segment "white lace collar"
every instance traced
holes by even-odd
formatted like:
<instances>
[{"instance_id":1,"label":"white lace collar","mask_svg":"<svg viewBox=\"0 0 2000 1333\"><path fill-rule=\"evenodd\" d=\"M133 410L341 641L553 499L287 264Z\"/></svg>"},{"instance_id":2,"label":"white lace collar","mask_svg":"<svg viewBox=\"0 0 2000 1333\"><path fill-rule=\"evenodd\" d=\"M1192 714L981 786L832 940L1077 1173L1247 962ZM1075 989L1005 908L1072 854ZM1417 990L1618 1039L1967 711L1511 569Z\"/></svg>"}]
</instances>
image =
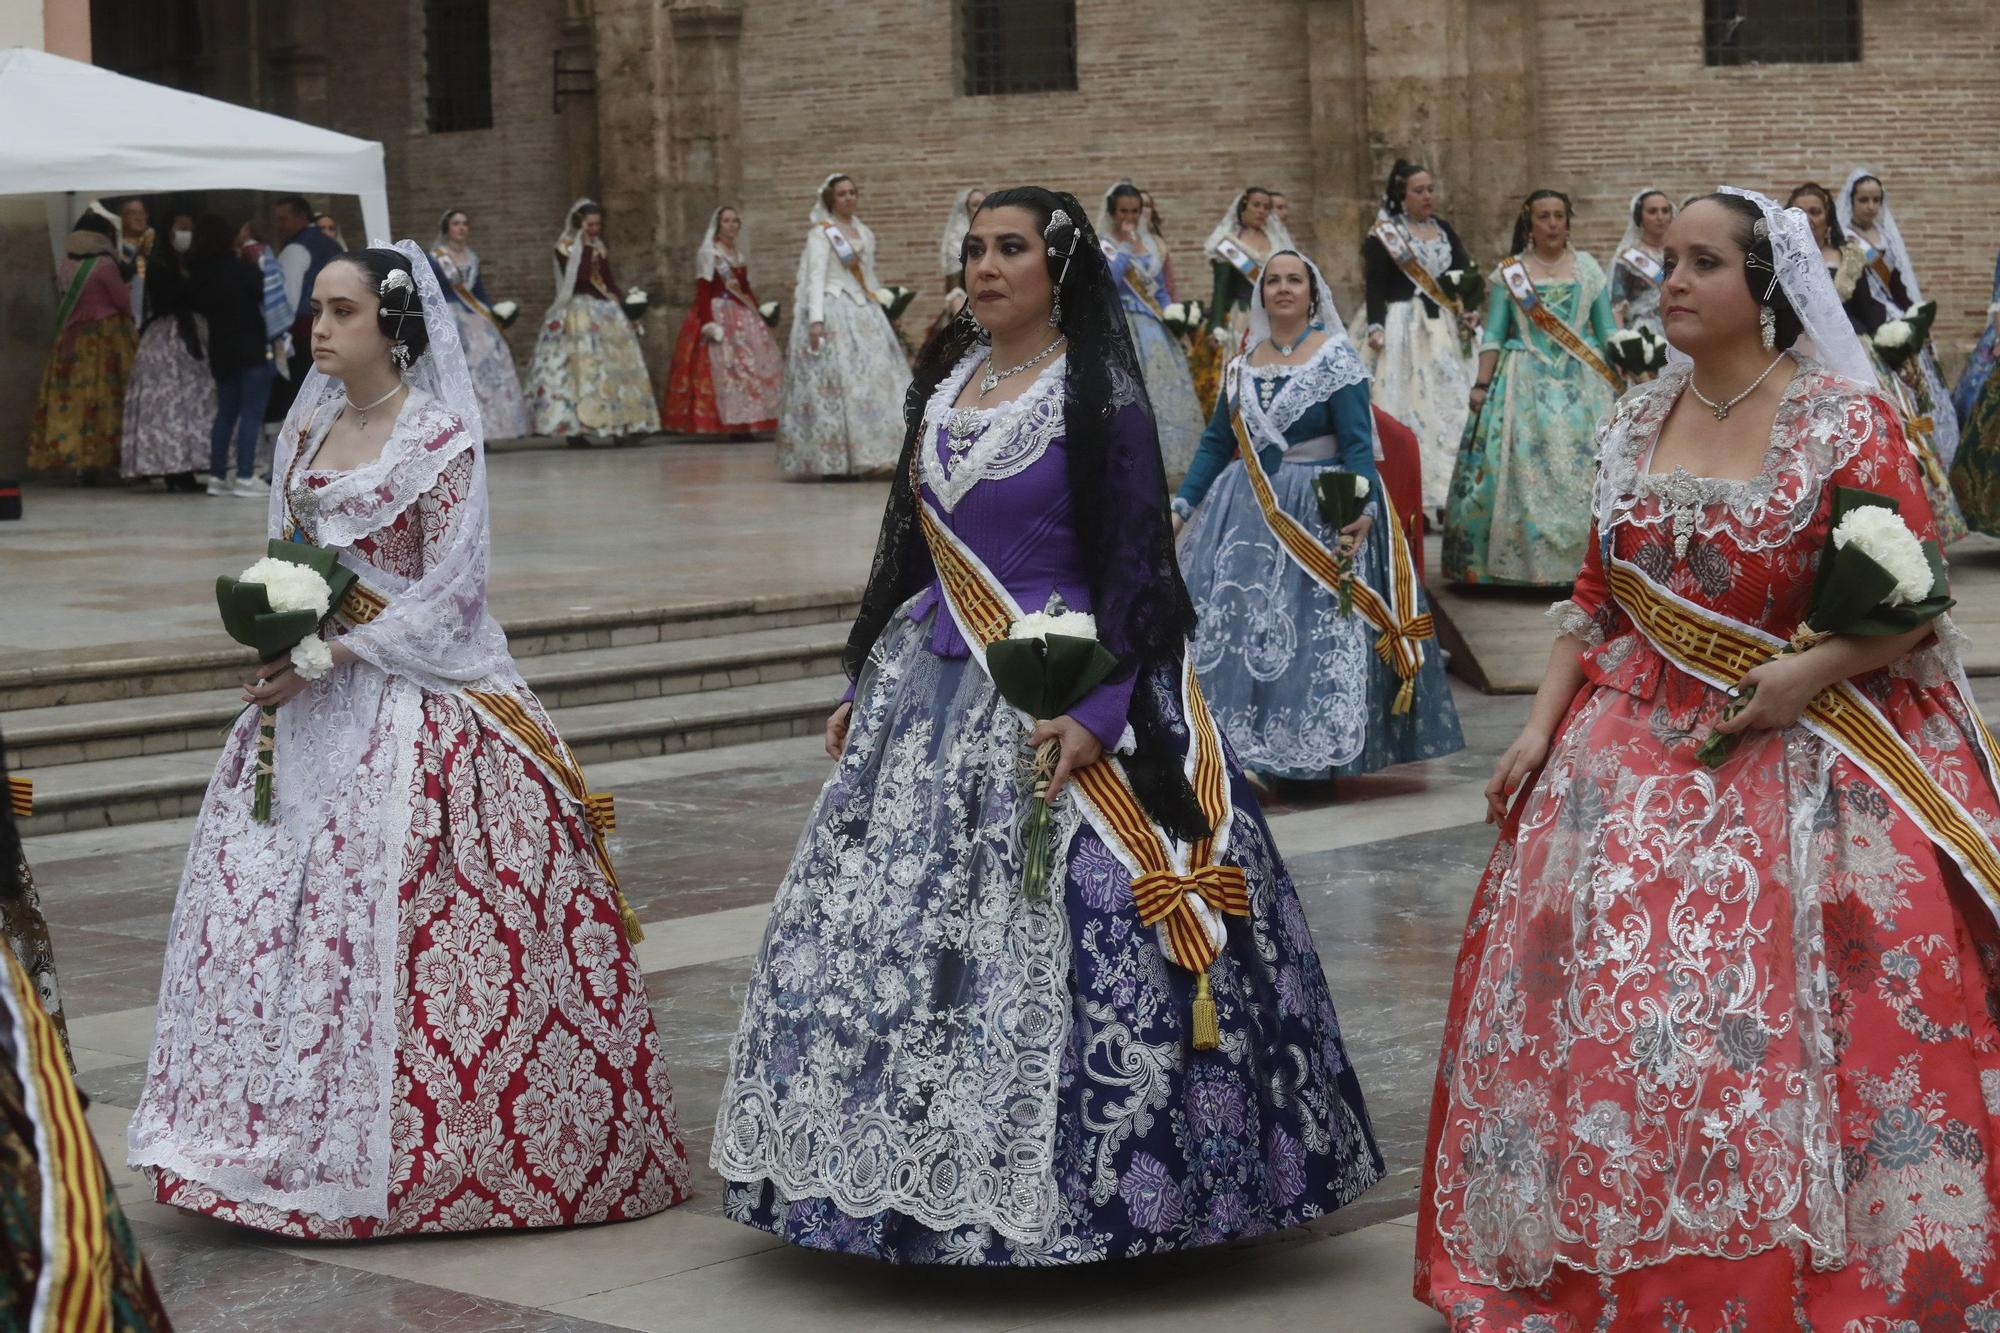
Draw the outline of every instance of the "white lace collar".
<instances>
[{"instance_id":1,"label":"white lace collar","mask_svg":"<svg viewBox=\"0 0 2000 1333\"><path fill-rule=\"evenodd\" d=\"M932 393L926 407L918 447L920 475L948 514L978 482L1006 479L1028 469L1063 432L1066 353L1059 354L1040 370L1030 388L1015 400L990 408L953 406L966 383L987 358L987 348L974 347ZM946 450L940 454L938 431L946 432Z\"/></svg>"},{"instance_id":2,"label":"white lace collar","mask_svg":"<svg viewBox=\"0 0 2000 1333\"><path fill-rule=\"evenodd\" d=\"M1679 466L1662 474L1646 470L1666 419L1691 378L1691 364L1672 364L1653 382L1628 391L1601 425L1598 438L1600 465L1595 510L1601 532L1620 522L1639 527L1672 526L1678 513L1682 529L1705 536L1725 530L1742 550L1766 550L1787 540L1816 512L1819 493L1829 475L1850 460L1868 439L1877 414L1854 410L1867 392L1795 352L1796 367L1774 417L1770 440L1757 475L1743 480L1698 476Z\"/></svg>"},{"instance_id":3,"label":"white lace collar","mask_svg":"<svg viewBox=\"0 0 2000 1333\"><path fill-rule=\"evenodd\" d=\"M1246 426L1270 444L1286 447L1284 436L1310 406L1330 399L1339 389L1371 378L1350 339L1330 334L1306 362L1295 365L1252 366L1251 357L1258 344L1254 344L1238 358L1240 365L1255 378L1268 379L1279 373L1290 376L1274 395L1268 408L1263 406L1254 390L1240 395Z\"/></svg>"}]
</instances>

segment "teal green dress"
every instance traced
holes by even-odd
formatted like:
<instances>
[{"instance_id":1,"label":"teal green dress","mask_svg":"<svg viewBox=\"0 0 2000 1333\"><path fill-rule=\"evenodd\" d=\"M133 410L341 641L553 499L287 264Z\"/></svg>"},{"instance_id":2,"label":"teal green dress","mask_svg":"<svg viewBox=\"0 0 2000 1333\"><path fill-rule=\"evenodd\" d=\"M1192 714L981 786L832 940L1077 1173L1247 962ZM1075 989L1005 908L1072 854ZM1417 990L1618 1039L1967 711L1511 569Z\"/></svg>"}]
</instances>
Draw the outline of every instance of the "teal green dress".
<instances>
[{"instance_id":1,"label":"teal green dress","mask_svg":"<svg viewBox=\"0 0 2000 1333\"><path fill-rule=\"evenodd\" d=\"M1949 478L1965 521L1971 529L1991 535L2000 535L2000 372L1988 375L1976 398L1972 400L1961 423L1961 437Z\"/></svg>"},{"instance_id":2,"label":"teal green dress","mask_svg":"<svg viewBox=\"0 0 2000 1333\"><path fill-rule=\"evenodd\" d=\"M1581 565L1590 525L1596 427L1616 399L1609 382L1563 349L1522 316L1497 272L1488 275L1489 295L1481 347L1499 349L1499 357L1484 405L1460 446L1446 508L1443 548L1445 576L1454 583L1568 587ZM1575 254L1577 281L1536 285L1542 301L1600 352L1615 328L1604 273L1593 257Z\"/></svg>"}]
</instances>

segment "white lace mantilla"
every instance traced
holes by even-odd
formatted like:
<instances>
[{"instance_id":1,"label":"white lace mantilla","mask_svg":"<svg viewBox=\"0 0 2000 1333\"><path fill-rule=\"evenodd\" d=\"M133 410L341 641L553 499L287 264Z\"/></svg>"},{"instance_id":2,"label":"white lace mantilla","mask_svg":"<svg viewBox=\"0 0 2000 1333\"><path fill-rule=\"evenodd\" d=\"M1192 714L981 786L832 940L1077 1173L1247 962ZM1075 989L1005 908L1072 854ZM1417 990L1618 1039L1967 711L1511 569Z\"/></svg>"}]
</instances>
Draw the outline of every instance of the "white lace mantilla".
<instances>
[{"instance_id":1,"label":"white lace mantilla","mask_svg":"<svg viewBox=\"0 0 2000 1333\"><path fill-rule=\"evenodd\" d=\"M1064 355L1058 355L1041 370L1031 387L1016 400L990 408L953 406L971 375L987 360L984 348L971 351L937 387L927 404L918 450L922 478L949 514L978 482L1010 478L1031 467L1064 432ZM947 434L947 457L940 457L935 438L941 427Z\"/></svg>"},{"instance_id":2,"label":"white lace mantilla","mask_svg":"<svg viewBox=\"0 0 2000 1333\"><path fill-rule=\"evenodd\" d=\"M1851 383L1805 359L1789 382L1773 423L1770 442L1757 476L1742 480L1699 477L1681 468L1658 474L1647 470L1663 425L1691 375L1690 365L1670 366L1656 381L1628 392L1598 429L1599 466L1593 509L1601 534L1619 523L1700 539L1724 533L1745 552L1784 546L1814 515L1828 476L1852 459L1887 420L1885 413Z\"/></svg>"},{"instance_id":3,"label":"white lace mantilla","mask_svg":"<svg viewBox=\"0 0 2000 1333\"><path fill-rule=\"evenodd\" d=\"M1241 397L1245 424L1254 439L1261 439L1265 446L1288 447L1285 434L1311 406L1327 401L1342 388L1371 379L1352 342L1343 336L1328 336L1307 362L1297 365L1252 366L1248 350L1238 360L1243 369L1258 380L1286 377L1267 407L1256 392Z\"/></svg>"}]
</instances>

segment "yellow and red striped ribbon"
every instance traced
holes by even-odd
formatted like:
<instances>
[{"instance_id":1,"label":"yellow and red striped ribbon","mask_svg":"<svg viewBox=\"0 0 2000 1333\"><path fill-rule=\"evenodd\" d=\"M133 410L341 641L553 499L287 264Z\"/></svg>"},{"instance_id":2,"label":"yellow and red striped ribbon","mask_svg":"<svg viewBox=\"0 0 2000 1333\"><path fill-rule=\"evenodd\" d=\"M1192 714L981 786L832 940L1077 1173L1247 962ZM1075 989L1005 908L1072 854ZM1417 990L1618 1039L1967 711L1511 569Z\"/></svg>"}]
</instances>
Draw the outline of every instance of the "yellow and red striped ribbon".
<instances>
[{"instance_id":1,"label":"yellow and red striped ribbon","mask_svg":"<svg viewBox=\"0 0 2000 1333\"><path fill-rule=\"evenodd\" d=\"M1191 901L1197 899L1220 912L1249 915L1248 888L1241 868L1215 864L1216 835L1231 814L1227 769L1218 734L1190 664L1183 655L1183 699L1193 740L1190 780L1211 834L1189 846L1185 872L1177 864L1171 838L1147 815L1116 757L1108 754L1073 776L1092 826L1136 869L1133 887L1143 924L1163 926L1168 956L1179 965L1202 975L1219 954ZM964 550L918 494L919 521L951 609L962 630L981 647L1005 636L1017 613L1009 598Z\"/></svg>"},{"instance_id":2,"label":"yellow and red striped ribbon","mask_svg":"<svg viewBox=\"0 0 2000 1333\"><path fill-rule=\"evenodd\" d=\"M1402 682L1391 710L1400 715L1412 707L1415 678L1422 664L1422 642L1435 636L1435 625L1430 612L1417 613L1414 564L1402 526L1395 521L1392 499L1383 485L1382 494L1390 552L1391 593L1393 605L1357 576L1350 584L1353 605L1378 632L1374 651ZM1242 415L1240 386L1231 401L1231 422L1242 462L1267 526L1283 548L1307 574L1336 597L1345 571L1341 558L1300 521L1282 509L1248 435Z\"/></svg>"},{"instance_id":3,"label":"yellow and red striped ribbon","mask_svg":"<svg viewBox=\"0 0 2000 1333\"><path fill-rule=\"evenodd\" d=\"M5 970L4 1002L17 1033L16 1063L41 1173L41 1253L35 1297L28 1320L29 1330L97 1330L110 1328L112 1259L107 1221L107 1182L74 1085L69 1078L63 1046L28 976L8 948L0 947Z\"/></svg>"},{"instance_id":4,"label":"yellow and red striped ribbon","mask_svg":"<svg viewBox=\"0 0 2000 1333\"><path fill-rule=\"evenodd\" d=\"M569 796L583 806L586 826L590 831L594 858L612 890L620 919L629 940L635 944L645 937L637 917L622 892L605 837L616 828L613 798L610 794L589 792L582 770L564 744L549 735L513 694L468 690L466 695L495 719L560 783Z\"/></svg>"},{"instance_id":5,"label":"yellow and red striped ribbon","mask_svg":"<svg viewBox=\"0 0 2000 1333\"><path fill-rule=\"evenodd\" d=\"M6 780L6 792L11 813L18 818L27 818L33 814L33 785L31 779L18 775L7 775Z\"/></svg>"},{"instance_id":6,"label":"yellow and red striped ribbon","mask_svg":"<svg viewBox=\"0 0 2000 1333\"><path fill-rule=\"evenodd\" d=\"M1970 813L1938 783L1907 743L1851 683L1843 682L1822 691L1806 709L1802 722L1873 776L1928 836L1958 864L1996 913L2000 913L2000 853ZM1782 641L1672 595L1631 564L1614 558L1607 573L1609 588L1636 626L1663 655L1689 673L1720 689L1734 685L1745 672L1776 655ZM1982 718L1978 725L1989 761L1995 750ZM1980 716L1971 698L1962 702L1976 720Z\"/></svg>"}]
</instances>

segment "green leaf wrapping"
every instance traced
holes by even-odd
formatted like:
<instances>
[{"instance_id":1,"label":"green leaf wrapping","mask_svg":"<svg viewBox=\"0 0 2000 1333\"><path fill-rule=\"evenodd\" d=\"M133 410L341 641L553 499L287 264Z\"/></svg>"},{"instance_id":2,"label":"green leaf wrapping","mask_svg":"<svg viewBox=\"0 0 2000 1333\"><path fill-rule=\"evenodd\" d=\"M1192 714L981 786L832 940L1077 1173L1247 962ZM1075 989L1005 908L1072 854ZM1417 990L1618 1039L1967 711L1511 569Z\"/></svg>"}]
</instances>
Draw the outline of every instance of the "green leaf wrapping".
<instances>
[{"instance_id":1,"label":"green leaf wrapping","mask_svg":"<svg viewBox=\"0 0 2000 1333\"><path fill-rule=\"evenodd\" d=\"M1038 722L1061 716L1118 669L1118 659L1096 639L1052 634L1043 639L999 639L986 647L988 669L1002 698Z\"/></svg>"},{"instance_id":2,"label":"green leaf wrapping","mask_svg":"<svg viewBox=\"0 0 2000 1333\"><path fill-rule=\"evenodd\" d=\"M1337 531L1344 528L1360 517L1366 507L1366 499L1357 493L1361 474L1335 469L1321 469L1313 480L1313 488L1324 520Z\"/></svg>"},{"instance_id":3,"label":"green leaf wrapping","mask_svg":"<svg viewBox=\"0 0 2000 1333\"><path fill-rule=\"evenodd\" d=\"M221 575L216 582L217 603L225 632L235 641L252 649L266 662L278 659L318 628L321 618L310 610L279 613L272 611L264 585ZM336 610L357 581L356 573L339 564L336 552L302 543L274 539L267 544L267 556L314 569L327 583L331 591L329 607Z\"/></svg>"}]
</instances>

